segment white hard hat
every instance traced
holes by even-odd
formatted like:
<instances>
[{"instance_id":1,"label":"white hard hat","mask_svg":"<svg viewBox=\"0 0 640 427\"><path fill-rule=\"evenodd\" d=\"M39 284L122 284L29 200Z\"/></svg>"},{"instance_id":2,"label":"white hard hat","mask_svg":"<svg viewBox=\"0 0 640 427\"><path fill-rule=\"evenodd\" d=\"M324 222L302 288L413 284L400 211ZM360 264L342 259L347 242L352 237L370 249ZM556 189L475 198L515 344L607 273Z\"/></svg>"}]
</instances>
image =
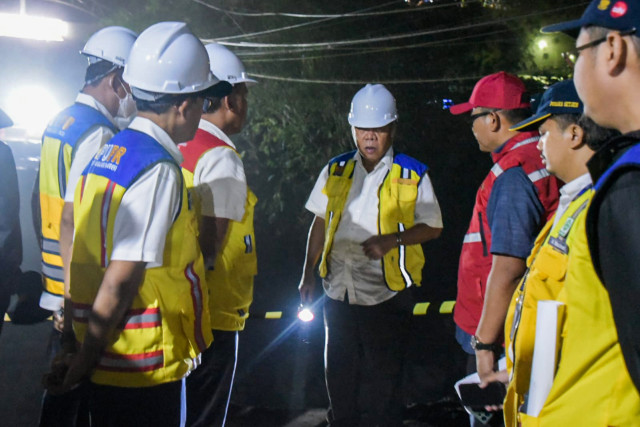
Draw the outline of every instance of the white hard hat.
<instances>
[{"instance_id":1,"label":"white hard hat","mask_svg":"<svg viewBox=\"0 0 640 427\"><path fill-rule=\"evenodd\" d=\"M200 41L189 29L185 23L179 22L162 22L153 25L142 32L136 41L132 49L123 74L123 79L132 87L149 92L163 94L187 94L203 91L219 82L210 71L208 58L206 50Z\"/></svg>"},{"instance_id":2,"label":"white hard hat","mask_svg":"<svg viewBox=\"0 0 640 427\"><path fill-rule=\"evenodd\" d=\"M105 60L121 67L125 65L131 49L138 35L131 30L120 26L110 26L102 29L93 34L86 43L80 53L88 56L90 64L100 60Z\"/></svg>"},{"instance_id":3,"label":"white hard hat","mask_svg":"<svg viewBox=\"0 0 640 427\"><path fill-rule=\"evenodd\" d=\"M348 116L348 121L351 126L362 128L375 128L382 127L398 119L395 100L391 93L381 84L368 84L356 93L352 100L350 112Z\"/></svg>"},{"instance_id":4,"label":"white hard hat","mask_svg":"<svg viewBox=\"0 0 640 427\"><path fill-rule=\"evenodd\" d=\"M245 83L249 86L258 82L248 77L244 66L238 57L226 47L217 43L212 43L205 46L209 56L210 68L215 77L220 80L227 81L232 84Z\"/></svg>"}]
</instances>

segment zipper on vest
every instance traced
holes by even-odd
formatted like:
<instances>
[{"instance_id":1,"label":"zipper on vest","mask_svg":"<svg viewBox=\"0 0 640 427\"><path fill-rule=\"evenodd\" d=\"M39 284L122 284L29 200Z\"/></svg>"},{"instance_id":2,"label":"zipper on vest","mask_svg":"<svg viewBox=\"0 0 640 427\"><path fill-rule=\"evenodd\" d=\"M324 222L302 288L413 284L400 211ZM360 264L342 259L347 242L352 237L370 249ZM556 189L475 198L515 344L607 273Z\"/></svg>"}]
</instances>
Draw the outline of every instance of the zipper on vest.
<instances>
[{"instance_id":1,"label":"zipper on vest","mask_svg":"<svg viewBox=\"0 0 640 427\"><path fill-rule=\"evenodd\" d=\"M483 223L482 217L482 213L478 212L479 231L481 239L483 250L483 256L488 256L487 243L485 237Z\"/></svg>"}]
</instances>

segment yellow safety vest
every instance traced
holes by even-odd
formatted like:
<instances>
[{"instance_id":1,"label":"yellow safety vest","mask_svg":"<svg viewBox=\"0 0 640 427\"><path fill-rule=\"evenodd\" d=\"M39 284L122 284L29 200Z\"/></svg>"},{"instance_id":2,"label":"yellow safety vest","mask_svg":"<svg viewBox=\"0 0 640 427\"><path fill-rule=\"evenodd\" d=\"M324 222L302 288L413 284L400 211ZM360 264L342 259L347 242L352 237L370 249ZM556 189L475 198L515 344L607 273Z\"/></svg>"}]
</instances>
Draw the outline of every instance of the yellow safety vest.
<instances>
[{"instance_id":1,"label":"yellow safety vest","mask_svg":"<svg viewBox=\"0 0 640 427\"><path fill-rule=\"evenodd\" d=\"M608 294L594 271L586 240L585 226L586 208L593 195L593 190L588 190L573 201L554 228L552 219L541 232L528 260L529 270L512 299L505 326L505 344L507 351L507 366L512 376L504 406L505 426L542 426L640 426L640 398L627 372L619 345ZM520 411L529 387L534 346L537 303L541 300L555 300L566 304L559 329L558 363L553 384L547 399L538 417L530 416ZM559 249L566 245L566 253Z\"/></svg>"},{"instance_id":2,"label":"yellow safety vest","mask_svg":"<svg viewBox=\"0 0 640 427\"><path fill-rule=\"evenodd\" d=\"M123 387L146 387L179 380L187 375L194 366L194 360L212 341L208 309L208 295L201 279L204 275L204 265L196 238L197 220L183 183L180 210L166 237L162 267L147 268L137 295L119 327L114 333L91 378L93 383ZM90 163L76 190L74 202L74 213L76 229L71 266L70 290L73 304L73 323L77 338L82 342L86 333L89 315L109 262L113 243L113 226L123 197L129 187L147 170L160 162L167 162L179 167L170 156L153 138L136 131L125 130L109 141Z\"/></svg>"},{"instance_id":3,"label":"yellow safety vest","mask_svg":"<svg viewBox=\"0 0 640 427\"><path fill-rule=\"evenodd\" d=\"M114 134L118 131L111 122L101 113L97 110L84 104L76 103L59 113L49 124L43 135L42 142L39 177L39 188L41 215L42 253L42 269L45 292L61 298L64 292L64 281L63 266L59 248L60 227L68 174L78 142L98 128L103 127L110 129Z\"/></svg>"},{"instance_id":4,"label":"yellow safety vest","mask_svg":"<svg viewBox=\"0 0 640 427\"><path fill-rule=\"evenodd\" d=\"M405 155L396 153L391 169L385 178L379 190L378 227L379 235L391 234L404 231L414 226L415 216L415 208L419 184L427 169L425 165ZM321 277L326 277L328 270L327 265L335 233L338 227L351 186L355 166L354 151L332 159L329 164L329 175L323 191L328 198L325 220L325 240L319 270ZM421 286L422 270L425 261L421 245L402 245L389 251L382 259L382 266L385 282L391 291L400 291L412 285Z\"/></svg>"},{"instance_id":5,"label":"yellow safety vest","mask_svg":"<svg viewBox=\"0 0 640 427\"><path fill-rule=\"evenodd\" d=\"M243 330L253 298L254 277L257 273L257 260L255 244L254 219L254 210L258 199L248 186L244 215L241 222L230 220L225 238L219 254L217 254L213 270L206 272L206 281L210 296L209 301L211 320L211 327L216 330L235 331ZM181 151L185 159L182 169L186 185L189 190L200 219L200 204L196 192L192 190L194 186L194 173L197 163L202 156L213 148L221 147L233 150L235 154L239 156L238 152L218 138L199 128L194 140L180 146Z\"/></svg>"}]
</instances>

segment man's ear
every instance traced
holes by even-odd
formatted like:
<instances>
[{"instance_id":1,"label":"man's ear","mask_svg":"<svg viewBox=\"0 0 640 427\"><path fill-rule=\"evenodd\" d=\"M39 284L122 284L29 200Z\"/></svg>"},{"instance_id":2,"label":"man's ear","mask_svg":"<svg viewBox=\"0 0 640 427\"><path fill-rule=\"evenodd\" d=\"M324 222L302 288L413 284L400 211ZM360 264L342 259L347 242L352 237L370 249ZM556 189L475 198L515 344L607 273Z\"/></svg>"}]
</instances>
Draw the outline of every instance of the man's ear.
<instances>
[{"instance_id":1,"label":"man's ear","mask_svg":"<svg viewBox=\"0 0 640 427\"><path fill-rule=\"evenodd\" d=\"M622 36L617 32L612 31L607 35L607 39L605 43L607 70L610 76L617 76L626 68L627 56L631 51L633 54L633 48L629 46L629 41Z\"/></svg>"},{"instance_id":2,"label":"man's ear","mask_svg":"<svg viewBox=\"0 0 640 427\"><path fill-rule=\"evenodd\" d=\"M112 72L109 76L108 81L110 86L113 91L117 94L120 86L118 74L117 72Z\"/></svg>"},{"instance_id":3,"label":"man's ear","mask_svg":"<svg viewBox=\"0 0 640 427\"><path fill-rule=\"evenodd\" d=\"M222 103L225 108L230 111L233 111L235 108L235 101L229 94L222 99Z\"/></svg>"},{"instance_id":4,"label":"man's ear","mask_svg":"<svg viewBox=\"0 0 640 427\"><path fill-rule=\"evenodd\" d=\"M186 115L186 111L190 108L192 108L192 107L195 102L195 98L191 97L186 97L182 102L178 103L175 104L175 108L177 109L177 113L181 116L183 117Z\"/></svg>"},{"instance_id":5,"label":"man's ear","mask_svg":"<svg viewBox=\"0 0 640 427\"><path fill-rule=\"evenodd\" d=\"M581 148L585 143L585 136L584 131L581 127L574 123L570 125L565 129L564 133L568 138L571 149L575 150Z\"/></svg>"},{"instance_id":6,"label":"man's ear","mask_svg":"<svg viewBox=\"0 0 640 427\"><path fill-rule=\"evenodd\" d=\"M489 124L489 128L492 132L496 132L499 131L502 124L501 121L501 117L498 112L493 112L489 114L483 119L490 120L491 120Z\"/></svg>"}]
</instances>

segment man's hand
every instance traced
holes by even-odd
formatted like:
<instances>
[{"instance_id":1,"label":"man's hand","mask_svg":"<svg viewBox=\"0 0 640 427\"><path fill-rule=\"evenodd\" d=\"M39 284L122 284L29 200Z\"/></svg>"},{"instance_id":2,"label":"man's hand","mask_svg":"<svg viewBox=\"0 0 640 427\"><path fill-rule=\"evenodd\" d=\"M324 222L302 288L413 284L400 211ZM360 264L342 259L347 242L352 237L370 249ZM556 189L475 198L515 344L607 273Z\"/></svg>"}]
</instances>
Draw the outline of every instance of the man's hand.
<instances>
[{"instance_id":1,"label":"man's hand","mask_svg":"<svg viewBox=\"0 0 640 427\"><path fill-rule=\"evenodd\" d=\"M308 277L304 276L301 280L298 288L300 293L300 296L302 304L310 304L313 302L315 291L316 285L315 276Z\"/></svg>"},{"instance_id":2,"label":"man's hand","mask_svg":"<svg viewBox=\"0 0 640 427\"><path fill-rule=\"evenodd\" d=\"M361 244L364 254L370 259L375 260L380 260L383 256L397 245L397 239L395 235L391 234L387 234L385 235L381 235L373 236L368 239Z\"/></svg>"},{"instance_id":3,"label":"man's hand","mask_svg":"<svg viewBox=\"0 0 640 427\"><path fill-rule=\"evenodd\" d=\"M52 360L50 372L44 375L42 381L43 386L53 395L59 395L67 391L69 391L63 387L64 380L72 361L75 356L75 352L69 352L62 350Z\"/></svg>"},{"instance_id":4,"label":"man's hand","mask_svg":"<svg viewBox=\"0 0 640 427\"><path fill-rule=\"evenodd\" d=\"M495 355L493 351L489 350L476 350L475 354L476 358L476 364L477 372L480 378L481 382L481 387L484 388L489 383L496 373L494 369L495 363Z\"/></svg>"},{"instance_id":5,"label":"man's hand","mask_svg":"<svg viewBox=\"0 0 640 427\"><path fill-rule=\"evenodd\" d=\"M64 333L64 312L63 310L60 310L53 312L53 328L62 333Z\"/></svg>"}]
</instances>

